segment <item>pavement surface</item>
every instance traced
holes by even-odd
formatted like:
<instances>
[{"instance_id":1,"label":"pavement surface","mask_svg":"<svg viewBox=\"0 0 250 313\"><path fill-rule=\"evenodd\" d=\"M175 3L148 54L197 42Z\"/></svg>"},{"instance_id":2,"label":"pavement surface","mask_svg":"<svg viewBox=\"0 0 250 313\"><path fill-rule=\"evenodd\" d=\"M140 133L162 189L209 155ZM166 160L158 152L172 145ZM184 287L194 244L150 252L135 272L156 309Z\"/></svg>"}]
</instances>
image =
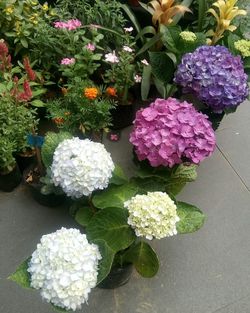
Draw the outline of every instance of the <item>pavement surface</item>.
<instances>
[{"instance_id":1,"label":"pavement surface","mask_svg":"<svg viewBox=\"0 0 250 313\"><path fill-rule=\"evenodd\" d=\"M94 289L90 295L88 305L84 304L81 312L92 313L250 313L250 126L250 103L246 102L240 106L236 113L228 116L224 119L217 133L217 148L213 156L201 164L198 170L198 180L186 186L178 199L195 204L203 210L207 217L204 227L199 231L193 234L176 236L172 238L151 242L159 255L161 265L158 275L150 279L141 278L138 274L134 273L128 284L115 290ZM33 252L40 238L44 234L52 232L62 227L72 227L77 226L74 221L69 215L66 207L50 208L41 206L34 201L25 187L21 185L11 193L0 193L0 313L53 313L52 307L41 299L38 291L31 291L23 289L13 282L6 279L16 268L19 264ZM117 143L106 141L106 147L111 152L114 160L122 165L127 173L133 172L131 146L128 142L129 129L125 129L122 134L121 140Z\"/></svg>"}]
</instances>

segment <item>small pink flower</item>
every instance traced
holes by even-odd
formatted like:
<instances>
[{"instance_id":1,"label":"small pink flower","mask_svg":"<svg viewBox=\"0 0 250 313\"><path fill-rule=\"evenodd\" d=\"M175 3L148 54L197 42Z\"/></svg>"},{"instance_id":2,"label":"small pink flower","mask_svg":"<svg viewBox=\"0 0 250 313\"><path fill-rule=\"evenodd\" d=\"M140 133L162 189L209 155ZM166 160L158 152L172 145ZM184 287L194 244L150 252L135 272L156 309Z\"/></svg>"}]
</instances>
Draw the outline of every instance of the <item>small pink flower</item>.
<instances>
[{"instance_id":1,"label":"small pink flower","mask_svg":"<svg viewBox=\"0 0 250 313\"><path fill-rule=\"evenodd\" d=\"M142 77L139 75L137 73L134 77L134 80L136 83L140 83L142 81Z\"/></svg>"},{"instance_id":2,"label":"small pink flower","mask_svg":"<svg viewBox=\"0 0 250 313\"><path fill-rule=\"evenodd\" d=\"M75 63L75 58L65 58L61 60L61 64L64 65L71 65Z\"/></svg>"},{"instance_id":3,"label":"small pink flower","mask_svg":"<svg viewBox=\"0 0 250 313\"><path fill-rule=\"evenodd\" d=\"M133 31L133 27L127 27L129 28L124 28L124 31L128 33L132 32Z\"/></svg>"},{"instance_id":4,"label":"small pink flower","mask_svg":"<svg viewBox=\"0 0 250 313\"><path fill-rule=\"evenodd\" d=\"M133 52L133 49L128 46L123 46L123 48L122 49L127 52Z\"/></svg>"},{"instance_id":5,"label":"small pink flower","mask_svg":"<svg viewBox=\"0 0 250 313\"><path fill-rule=\"evenodd\" d=\"M94 44L90 43L89 42L86 46L85 45L86 49L90 51L94 51L96 48Z\"/></svg>"},{"instance_id":6,"label":"small pink flower","mask_svg":"<svg viewBox=\"0 0 250 313\"><path fill-rule=\"evenodd\" d=\"M116 134L110 134L110 140L113 141L118 141L119 140L119 136Z\"/></svg>"},{"instance_id":7,"label":"small pink flower","mask_svg":"<svg viewBox=\"0 0 250 313\"><path fill-rule=\"evenodd\" d=\"M114 50L112 53L105 54L105 61L111 63L119 63L119 59L116 55Z\"/></svg>"},{"instance_id":8,"label":"small pink flower","mask_svg":"<svg viewBox=\"0 0 250 313\"><path fill-rule=\"evenodd\" d=\"M66 29L67 27L67 23L60 21L56 22L54 22L54 26L55 28L59 28Z\"/></svg>"},{"instance_id":9,"label":"small pink flower","mask_svg":"<svg viewBox=\"0 0 250 313\"><path fill-rule=\"evenodd\" d=\"M70 30L75 30L77 28L81 27L81 25L82 25L80 20L76 19L72 19L68 21L67 24L67 29Z\"/></svg>"},{"instance_id":10,"label":"small pink flower","mask_svg":"<svg viewBox=\"0 0 250 313\"><path fill-rule=\"evenodd\" d=\"M149 64L147 60L145 59L144 58L141 62L142 64L148 66Z\"/></svg>"},{"instance_id":11,"label":"small pink flower","mask_svg":"<svg viewBox=\"0 0 250 313\"><path fill-rule=\"evenodd\" d=\"M63 29L74 30L82 25L80 20L75 19L71 19L66 22L59 21L54 23L54 27L57 28Z\"/></svg>"}]
</instances>

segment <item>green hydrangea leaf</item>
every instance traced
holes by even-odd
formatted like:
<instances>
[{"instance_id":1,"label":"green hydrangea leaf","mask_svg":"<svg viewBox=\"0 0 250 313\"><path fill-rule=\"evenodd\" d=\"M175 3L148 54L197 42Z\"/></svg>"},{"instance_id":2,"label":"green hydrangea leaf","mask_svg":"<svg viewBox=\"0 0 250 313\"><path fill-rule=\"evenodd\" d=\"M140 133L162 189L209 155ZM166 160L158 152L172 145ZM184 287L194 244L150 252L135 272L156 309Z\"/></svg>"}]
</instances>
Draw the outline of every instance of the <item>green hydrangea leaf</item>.
<instances>
[{"instance_id":1,"label":"green hydrangea leaf","mask_svg":"<svg viewBox=\"0 0 250 313\"><path fill-rule=\"evenodd\" d=\"M113 173L113 174L109 182L111 184L118 185L122 185L126 183L127 181L128 183L128 179L124 173L123 169L118 165L116 165L114 170Z\"/></svg>"},{"instance_id":2,"label":"green hydrangea leaf","mask_svg":"<svg viewBox=\"0 0 250 313\"><path fill-rule=\"evenodd\" d=\"M31 288L30 285L30 275L28 271L27 272L28 266L28 264L30 260L30 257L18 266L17 270L7 278L15 282L21 286L25 288Z\"/></svg>"},{"instance_id":3,"label":"green hydrangea leaf","mask_svg":"<svg viewBox=\"0 0 250 313\"><path fill-rule=\"evenodd\" d=\"M180 218L180 221L176 224L178 234L182 234L191 233L196 231L200 229L203 225L205 220L205 216L201 210L195 206L184 202L178 202L177 205L177 213Z\"/></svg>"},{"instance_id":4,"label":"green hydrangea leaf","mask_svg":"<svg viewBox=\"0 0 250 313\"><path fill-rule=\"evenodd\" d=\"M171 58L164 52L149 52L150 62L152 68L152 72L155 77L165 84L169 82L172 79L175 68L174 64Z\"/></svg>"},{"instance_id":5,"label":"green hydrangea leaf","mask_svg":"<svg viewBox=\"0 0 250 313\"><path fill-rule=\"evenodd\" d=\"M89 207L85 206L84 207L80 207L76 213L75 218L76 222L85 227L89 224L90 221L94 214L93 210Z\"/></svg>"},{"instance_id":6,"label":"green hydrangea leaf","mask_svg":"<svg viewBox=\"0 0 250 313\"><path fill-rule=\"evenodd\" d=\"M113 262L115 254L115 253L108 245L104 240L99 239L92 242L97 245L102 256L102 259L99 261L98 266L99 269L98 272L97 284L104 280L109 273L111 269Z\"/></svg>"},{"instance_id":7,"label":"green hydrangea leaf","mask_svg":"<svg viewBox=\"0 0 250 313\"><path fill-rule=\"evenodd\" d=\"M133 263L138 273L142 276L148 278L155 276L157 274L159 267L159 261L157 256L155 252L149 244L141 241L141 242L131 246L128 250L122 257L122 261L125 262L129 263Z\"/></svg>"},{"instance_id":8,"label":"green hydrangea leaf","mask_svg":"<svg viewBox=\"0 0 250 313\"><path fill-rule=\"evenodd\" d=\"M116 252L125 249L131 245L134 241L136 237L131 227L127 224L128 214L127 210L116 207L118 208L111 207L113 208L106 208L100 211L93 216L90 222L87 227L86 232L88 237L91 241L95 240L100 239L104 240L110 248Z\"/></svg>"},{"instance_id":9,"label":"green hydrangea leaf","mask_svg":"<svg viewBox=\"0 0 250 313\"><path fill-rule=\"evenodd\" d=\"M112 185L110 187L105 190L98 193L93 196L92 201L95 207L102 209L110 207L123 208L124 208L124 202L129 199L133 197L138 191L138 187L131 183L128 183L120 186Z\"/></svg>"}]
</instances>

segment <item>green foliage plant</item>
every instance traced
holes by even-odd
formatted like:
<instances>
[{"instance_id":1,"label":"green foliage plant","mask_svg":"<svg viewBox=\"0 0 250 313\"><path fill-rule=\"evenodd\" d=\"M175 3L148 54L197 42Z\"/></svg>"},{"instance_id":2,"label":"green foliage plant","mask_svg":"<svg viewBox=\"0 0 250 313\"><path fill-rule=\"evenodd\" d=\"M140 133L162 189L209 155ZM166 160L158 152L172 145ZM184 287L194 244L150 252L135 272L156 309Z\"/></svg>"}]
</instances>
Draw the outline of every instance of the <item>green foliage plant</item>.
<instances>
[{"instance_id":1,"label":"green foliage plant","mask_svg":"<svg viewBox=\"0 0 250 313\"><path fill-rule=\"evenodd\" d=\"M22 54L27 52L30 46L30 40L34 35L36 31L36 26L43 20L49 21L56 13L50 8L46 2L42 5L36 0L2 0L0 3L0 25L1 23L0 37L5 39L10 43L12 48L15 50L15 54L20 53Z\"/></svg>"},{"instance_id":2,"label":"green foliage plant","mask_svg":"<svg viewBox=\"0 0 250 313\"><path fill-rule=\"evenodd\" d=\"M59 129L70 132L76 135L80 133L88 135L92 132L98 132L104 130L111 125L111 115L110 110L115 107L115 101L114 97L110 97L105 93L105 88L101 86L99 87L90 81L82 81L76 82L74 79L71 85L71 81L67 86L67 88L63 87L64 95L57 99L48 102L47 105L49 113L49 117L53 120Z\"/></svg>"}]
</instances>

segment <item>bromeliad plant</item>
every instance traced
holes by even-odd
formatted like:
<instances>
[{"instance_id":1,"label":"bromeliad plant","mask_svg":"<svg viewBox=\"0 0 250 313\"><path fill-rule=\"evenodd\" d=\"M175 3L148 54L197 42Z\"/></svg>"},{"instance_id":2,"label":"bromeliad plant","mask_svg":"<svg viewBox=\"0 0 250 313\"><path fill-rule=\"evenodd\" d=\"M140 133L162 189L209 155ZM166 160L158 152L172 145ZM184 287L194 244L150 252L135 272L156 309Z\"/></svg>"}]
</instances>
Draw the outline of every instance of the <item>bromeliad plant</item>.
<instances>
[{"instance_id":1,"label":"bromeliad plant","mask_svg":"<svg viewBox=\"0 0 250 313\"><path fill-rule=\"evenodd\" d=\"M42 237L41 242L30 258L24 262L10 278L24 287L30 287L40 290L42 297L60 310L77 310L88 299L88 295L91 289L105 280L113 268L133 264L138 272L144 277L152 277L157 273L159 266L159 261L155 252L147 242L139 239L159 239L179 234L194 232L202 226L204 221L204 214L196 207L186 203L177 201L172 195L170 196L165 192L178 183L182 184L195 178L195 167L183 164L170 174L163 167L159 172L154 171L148 172L140 170L135 177L128 179L119 166L115 167L111 157L101 144L74 138L62 142L55 150L52 166L52 178L55 184L60 185L69 196L80 199L73 204L71 211L78 223L85 228L86 236L75 229L62 229L54 233Z\"/></svg>"}]
</instances>

